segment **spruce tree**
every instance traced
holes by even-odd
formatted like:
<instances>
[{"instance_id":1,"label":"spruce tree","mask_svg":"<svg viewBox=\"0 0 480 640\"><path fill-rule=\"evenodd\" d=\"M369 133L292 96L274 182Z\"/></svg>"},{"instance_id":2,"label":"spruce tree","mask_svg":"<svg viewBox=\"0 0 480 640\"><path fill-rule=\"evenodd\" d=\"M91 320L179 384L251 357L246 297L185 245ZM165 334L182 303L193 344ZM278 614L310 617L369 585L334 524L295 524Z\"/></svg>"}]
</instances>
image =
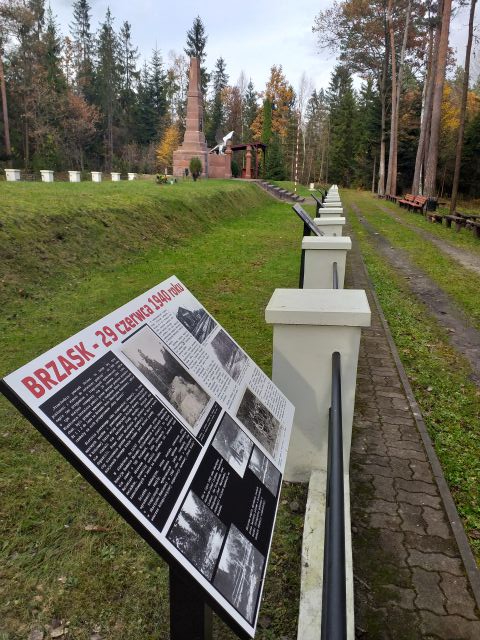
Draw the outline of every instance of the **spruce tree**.
<instances>
[{"instance_id":1,"label":"spruce tree","mask_svg":"<svg viewBox=\"0 0 480 640\"><path fill-rule=\"evenodd\" d=\"M334 69L327 94L330 114L330 138L329 161L329 180L347 187L351 185L354 176L357 135L356 121L357 111L350 70L342 65L337 65Z\"/></svg>"},{"instance_id":2,"label":"spruce tree","mask_svg":"<svg viewBox=\"0 0 480 640\"><path fill-rule=\"evenodd\" d=\"M205 27L199 15L194 20L191 28L187 32L187 39L186 46L184 49L185 54L189 57L195 57L199 59L200 63L200 71L201 77L200 79L203 96L205 97L210 78L204 65L206 57L205 47L208 37L205 32Z\"/></svg>"},{"instance_id":3,"label":"spruce tree","mask_svg":"<svg viewBox=\"0 0 480 640\"><path fill-rule=\"evenodd\" d=\"M104 115L104 144L105 170L110 171L113 163L114 141L114 126L118 113L118 99L121 82L120 75L119 42L113 27L113 19L109 8L107 10L105 21L100 27L97 43L96 88L97 99Z\"/></svg>"},{"instance_id":4,"label":"spruce tree","mask_svg":"<svg viewBox=\"0 0 480 640\"><path fill-rule=\"evenodd\" d=\"M59 33L59 29L50 6L48 7L47 14L46 27L43 39L44 45L44 55L47 81L51 89L58 93L64 92L66 88L66 83L61 66L61 56L62 50L61 37Z\"/></svg>"},{"instance_id":5,"label":"spruce tree","mask_svg":"<svg viewBox=\"0 0 480 640\"><path fill-rule=\"evenodd\" d=\"M93 70L92 55L93 41L92 34L90 30L90 14L91 8L87 0L76 0L73 5L73 21L70 25L70 31L72 38L75 52L76 84L85 97L92 99Z\"/></svg>"},{"instance_id":6,"label":"spruce tree","mask_svg":"<svg viewBox=\"0 0 480 640\"><path fill-rule=\"evenodd\" d=\"M253 137L251 130L251 126L257 116L258 110L257 93L254 88L251 78L248 84L244 98L243 110L244 126L244 134L245 142L251 142Z\"/></svg>"},{"instance_id":7,"label":"spruce tree","mask_svg":"<svg viewBox=\"0 0 480 640\"><path fill-rule=\"evenodd\" d=\"M213 87L213 99L210 106L210 111L207 115L208 121L208 126L206 132L207 141L210 146L215 146L218 141L220 134L224 135L223 129L225 118L225 109L223 91L227 87L229 78L226 72L225 60L221 57L216 60L215 68L212 75Z\"/></svg>"},{"instance_id":8,"label":"spruce tree","mask_svg":"<svg viewBox=\"0 0 480 640\"><path fill-rule=\"evenodd\" d=\"M270 143L267 151L265 167L265 177L271 180L285 180L286 178L285 160L279 135L275 133L271 137Z\"/></svg>"},{"instance_id":9,"label":"spruce tree","mask_svg":"<svg viewBox=\"0 0 480 640\"><path fill-rule=\"evenodd\" d=\"M167 109L167 101L166 97L167 87L167 81L160 50L156 48L152 51L152 56L149 67L149 89L152 111L154 115L154 119L155 137L159 138L163 133L165 126L165 121Z\"/></svg>"},{"instance_id":10,"label":"spruce tree","mask_svg":"<svg viewBox=\"0 0 480 640\"><path fill-rule=\"evenodd\" d=\"M136 99L135 85L139 77L139 73L136 68L136 62L139 56L138 52L138 48L133 46L131 32L131 24L126 20L121 27L119 38L119 42L121 85L120 101L122 109L122 118L126 140L132 140L134 123L133 123Z\"/></svg>"}]
</instances>

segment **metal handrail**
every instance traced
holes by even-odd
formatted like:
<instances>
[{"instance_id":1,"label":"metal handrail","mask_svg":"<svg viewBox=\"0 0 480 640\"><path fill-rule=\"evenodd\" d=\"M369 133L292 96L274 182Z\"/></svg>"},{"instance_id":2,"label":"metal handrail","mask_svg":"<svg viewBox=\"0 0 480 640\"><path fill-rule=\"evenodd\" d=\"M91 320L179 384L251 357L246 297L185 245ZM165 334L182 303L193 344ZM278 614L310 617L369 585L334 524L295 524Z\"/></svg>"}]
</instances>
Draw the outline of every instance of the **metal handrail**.
<instances>
[{"instance_id":1,"label":"metal handrail","mask_svg":"<svg viewBox=\"0 0 480 640\"><path fill-rule=\"evenodd\" d=\"M312 193L312 198L315 200L316 204L316 217L321 217L321 209L324 208L323 199L323 193L322 195L322 199L319 199L316 195Z\"/></svg>"},{"instance_id":2,"label":"metal handrail","mask_svg":"<svg viewBox=\"0 0 480 640\"><path fill-rule=\"evenodd\" d=\"M347 634L346 607L345 528L342 423L340 353L334 352L332 356L332 397L329 418L326 507L325 522L324 569L323 579L322 618L321 640L346 640Z\"/></svg>"},{"instance_id":3,"label":"metal handrail","mask_svg":"<svg viewBox=\"0 0 480 640\"><path fill-rule=\"evenodd\" d=\"M338 281L338 271L337 262L333 262L333 289L337 289L339 288Z\"/></svg>"}]
</instances>

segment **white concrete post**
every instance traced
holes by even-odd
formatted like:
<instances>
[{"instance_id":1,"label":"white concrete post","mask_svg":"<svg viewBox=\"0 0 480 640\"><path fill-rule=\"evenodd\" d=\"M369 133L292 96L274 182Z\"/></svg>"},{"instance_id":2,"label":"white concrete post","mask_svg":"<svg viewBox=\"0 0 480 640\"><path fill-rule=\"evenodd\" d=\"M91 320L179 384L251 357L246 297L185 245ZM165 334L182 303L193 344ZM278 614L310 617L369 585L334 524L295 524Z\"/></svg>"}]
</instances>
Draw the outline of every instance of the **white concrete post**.
<instances>
[{"instance_id":1,"label":"white concrete post","mask_svg":"<svg viewBox=\"0 0 480 640\"><path fill-rule=\"evenodd\" d=\"M329 206L342 206L341 200L340 197L336 196L331 196L327 195L324 202L324 205Z\"/></svg>"},{"instance_id":2,"label":"white concrete post","mask_svg":"<svg viewBox=\"0 0 480 640\"><path fill-rule=\"evenodd\" d=\"M128 173L128 180L135 180L137 177L137 173Z\"/></svg>"},{"instance_id":3,"label":"white concrete post","mask_svg":"<svg viewBox=\"0 0 480 640\"><path fill-rule=\"evenodd\" d=\"M40 170L42 181L43 182L54 182L54 171L50 170Z\"/></svg>"},{"instance_id":4,"label":"white concrete post","mask_svg":"<svg viewBox=\"0 0 480 640\"><path fill-rule=\"evenodd\" d=\"M329 206L325 206L319 210L320 217L327 216L335 216L342 217L343 215L343 207L339 206L337 207Z\"/></svg>"},{"instance_id":5,"label":"white concrete post","mask_svg":"<svg viewBox=\"0 0 480 640\"><path fill-rule=\"evenodd\" d=\"M6 181L20 181L21 177L20 173L20 169L5 169L6 179Z\"/></svg>"},{"instance_id":6,"label":"white concrete post","mask_svg":"<svg viewBox=\"0 0 480 640\"><path fill-rule=\"evenodd\" d=\"M318 218L314 218L314 222L323 233L328 236L342 236L343 226L345 225L346 221L344 217L330 217L326 215L322 214L322 217Z\"/></svg>"},{"instance_id":7,"label":"white concrete post","mask_svg":"<svg viewBox=\"0 0 480 640\"><path fill-rule=\"evenodd\" d=\"M92 182L96 182L98 183L102 182L102 172L98 171L91 171L92 178Z\"/></svg>"},{"instance_id":8,"label":"white concrete post","mask_svg":"<svg viewBox=\"0 0 480 640\"><path fill-rule=\"evenodd\" d=\"M305 252L304 273L304 278L303 289L326 289L333 288L333 264L337 263L338 288L343 290L344 284L346 256L352 245L350 237L338 237L326 236L322 237L308 236L303 238L302 243L302 248Z\"/></svg>"},{"instance_id":9,"label":"white concrete post","mask_svg":"<svg viewBox=\"0 0 480 640\"><path fill-rule=\"evenodd\" d=\"M119 172L111 172L111 178L112 182L115 181L120 181L121 177L121 173Z\"/></svg>"},{"instance_id":10,"label":"white concrete post","mask_svg":"<svg viewBox=\"0 0 480 640\"><path fill-rule=\"evenodd\" d=\"M82 172L74 170L76 171L68 171L69 177L69 181L72 182L80 182L81 180L81 173Z\"/></svg>"},{"instance_id":11,"label":"white concrete post","mask_svg":"<svg viewBox=\"0 0 480 640\"><path fill-rule=\"evenodd\" d=\"M308 481L312 470L327 470L328 417L331 399L332 353L338 351L341 355L341 376L344 454L344 467L348 472L357 368L361 327L370 325L371 314L365 291L355 290L277 289L268 303L265 314L266 322L274 325L273 334L273 362L272 379L295 406L295 417L285 471L285 480L303 482Z\"/></svg>"}]
</instances>

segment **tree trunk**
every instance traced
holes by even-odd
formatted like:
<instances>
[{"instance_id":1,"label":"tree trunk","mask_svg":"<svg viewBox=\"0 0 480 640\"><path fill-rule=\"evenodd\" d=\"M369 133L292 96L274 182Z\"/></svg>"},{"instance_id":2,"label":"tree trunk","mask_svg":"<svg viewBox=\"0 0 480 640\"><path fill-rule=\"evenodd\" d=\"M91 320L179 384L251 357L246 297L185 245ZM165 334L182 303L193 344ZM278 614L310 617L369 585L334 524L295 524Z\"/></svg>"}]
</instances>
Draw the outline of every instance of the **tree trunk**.
<instances>
[{"instance_id":1,"label":"tree trunk","mask_svg":"<svg viewBox=\"0 0 480 640\"><path fill-rule=\"evenodd\" d=\"M414 175L412 186L412 194L417 195L421 192L420 185L421 181L422 169L425 157L425 151L427 136L429 130L432 99L434 70L436 65L436 55L440 30L440 25L438 25L434 33L434 28L432 23L429 29L428 48L427 67L424 85L423 106L421 119L419 139L416 156Z\"/></svg>"},{"instance_id":2,"label":"tree trunk","mask_svg":"<svg viewBox=\"0 0 480 640\"><path fill-rule=\"evenodd\" d=\"M377 194L378 193L379 198L385 196L385 173L386 139L386 98L384 89L382 87L381 92L381 132L380 151Z\"/></svg>"},{"instance_id":3,"label":"tree trunk","mask_svg":"<svg viewBox=\"0 0 480 640\"><path fill-rule=\"evenodd\" d=\"M452 0L444 0L441 17L441 28L436 69L435 73L430 130L429 148L426 163L424 193L426 196L435 197L437 168L439 147L439 140L441 117L441 109L447 57L448 49L448 42Z\"/></svg>"},{"instance_id":4,"label":"tree trunk","mask_svg":"<svg viewBox=\"0 0 480 640\"><path fill-rule=\"evenodd\" d=\"M383 197L385 194L385 170L386 148L386 87L388 66L389 52L387 32L385 34L385 52L381 75L380 84L381 114L381 127L380 150L378 181L378 185L377 192L379 197Z\"/></svg>"},{"instance_id":5,"label":"tree trunk","mask_svg":"<svg viewBox=\"0 0 480 640\"><path fill-rule=\"evenodd\" d=\"M373 195L375 192L375 182L376 164L376 154L374 157L373 171L372 180L372 184L371 191Z\"/></svg>"},{"instance_id":6,"label":"tree trunk","mask_svg":"<svg viewBox=\"0 0 480 640\"><path fill-rule=\"evenodd\" d=\"M393 0L389 0L387 10L387 22L390 42L391 64L391 102L392 106L391 113L389 151L388 172L385 191L387 195L393 194L391 190L392 188L392 175L396 168L394 164L395 134L395 125L397 114L397 79L396 58L393 19L392 13L393 9Z\"/></svg>"},{"instance_id":7,"label":"tree trunk","mask_svg":"<svg viewBox=\"0 0 480 640\"><path fill-rule=\"evenodd\" d=\"M2 102L2 106L4 126L4 132L6 155L8 159L8 166L12 165L10 159L12 154L11 150L10 135L9 125L8 108L7 99L6 88L3 64L2 56L2 52L0 52L0 86Z\"/></svg>"},{"instance_id":8,"label":"tree trunk","mask_svg":"<svg viewBox=\"0 0 480 640\"><path fill-rule=\"evenodd\" d=\"M455 167L450 205L450 213L454 212L456 208L459 180L460 176L463 141L465 125L468 91L470 67L470 61L473 35L474 17L477 0L471 0L468 36L465 60L464 74L460 112L460 118L456 150Z\"/></svg>"},{"instance_id":9,"label":"tree trunk","mask_svg":"<svg viewBox=\"0 0 480 640\"><path fill-rule=\"evenodd\" d=\"M405 25L399 63L396 92L396 109L395 114L393 136L394 144L391 164L392 162L391 175L391 184L390 193L395 196L397 192L398 142L399 118L400 110L400 98L402 89L404 66L411 12L411 8L412 2L409 0L406 12Z\"/></svg>"}]
</instances>

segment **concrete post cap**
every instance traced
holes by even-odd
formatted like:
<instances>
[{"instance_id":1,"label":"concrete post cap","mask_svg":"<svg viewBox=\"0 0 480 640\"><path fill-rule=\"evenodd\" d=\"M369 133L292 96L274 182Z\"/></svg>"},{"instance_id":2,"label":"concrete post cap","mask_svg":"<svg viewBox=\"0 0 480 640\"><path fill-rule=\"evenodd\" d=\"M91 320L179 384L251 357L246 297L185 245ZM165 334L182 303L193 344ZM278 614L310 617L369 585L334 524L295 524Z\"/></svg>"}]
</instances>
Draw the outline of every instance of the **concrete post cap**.
<instances>
[{"instance_id":1,"label":"concrete post cap","mask_svg":"<svg viewBox=\"0 0 480 640\"><path fill-rule=\"evenodd\" d=\"M323 236L319 237L315 236L305 236L302 241L302 249L311 250L350 250L352 245L350 237L346 236Z\"/></svg>"},{"instance_id":2,"label":"concrete post cap","mask_svg":"<svg viewBox=\"0 0 480 640\"><path fill-rule=\"evenodd\" d=\"M318 218L314 218L314 223L320 227L324 225L333 225L331 224L340 225L345 225L346 221L345 217L330 217L322 215L322 217Z\"/></svg>"},{"instance_id":3,"label":"concrete post cap","mask_svg":"<svg viewBox=\"0 0 480 640\"><path fill-rule=\"evenodd\" d=\"M370 326L371 320L371 312L365 290L337 289L276 289L273 294L265 310L265 319L268 324L326 326L348 326L355 327Z\"/></svg>"}]
</instances>

